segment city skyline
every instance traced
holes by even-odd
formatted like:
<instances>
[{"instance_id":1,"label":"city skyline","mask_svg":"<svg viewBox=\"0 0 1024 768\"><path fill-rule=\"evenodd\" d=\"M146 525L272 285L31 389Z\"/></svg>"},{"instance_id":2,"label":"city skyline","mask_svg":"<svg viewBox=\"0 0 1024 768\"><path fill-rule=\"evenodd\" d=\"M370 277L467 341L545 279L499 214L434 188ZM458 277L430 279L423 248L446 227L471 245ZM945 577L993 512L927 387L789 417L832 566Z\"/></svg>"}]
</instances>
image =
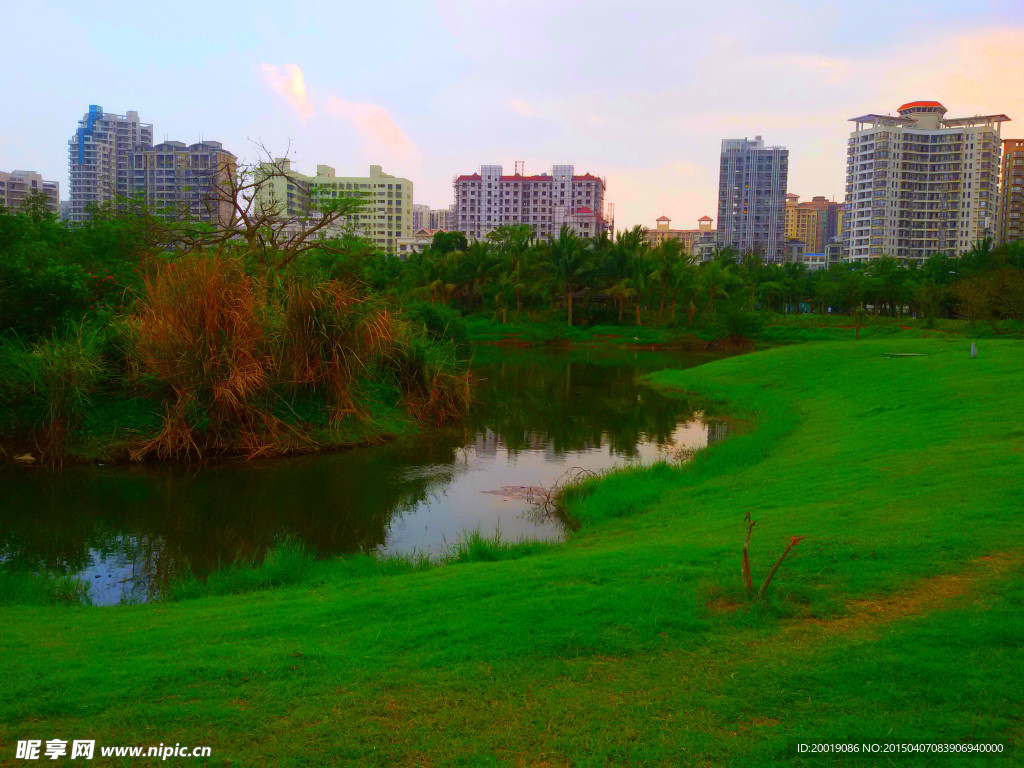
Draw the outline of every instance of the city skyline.
<instances>
[{"instance_id":1,"label":"city skyline","mask_svg":"<svg viewBox=\"0 0 1024 768\"><path fill-rule=\"evenodd\" d=\"M67 2L43 2L39 7L10 9L12 28L39 29L38 18L48 18L45 34L9 40L14 60L27 61L43 38L49 55L0 85L5 104L32 104L32 109L7 109L0 118L0 169L29 168L67 188L66 144L88 103L121 113L133 110L154 126L154 142L217 140L242 159L255 159L251 138L280 156L289 145L297 167L328 162L347 174L377 163L416 183L417 201L441 209L453 203L452 178L485 162L541 168L564 161L608 179L607 200L616 204L616 227L646 224L661 214L689 222L715 210L720 140L763 135L791 150L789 190L843 200L848 116L878 110L893 112L908 100L935 99L957 115L1002 113L1024 117L1024 94L1015 85L1024 62L1024 9L1005 1L970 7L917 2L884 7L887 24L875 25L871 5L850 14L835 6L780 3L767 10L743 2L725 11L685 6L546 3L543 25L536 5L499 3L473 14L463 2L343 9L322 5L282 19L279 7L261 3L212 7L183 2L183 17L203 19L186 40L164 35L157 11L128 15L79 9ZM331 29L379 29L381 34L345 37L342 57ZM1010 122L1003 136L1021 136Z\"/></svg>"}]
</instances>

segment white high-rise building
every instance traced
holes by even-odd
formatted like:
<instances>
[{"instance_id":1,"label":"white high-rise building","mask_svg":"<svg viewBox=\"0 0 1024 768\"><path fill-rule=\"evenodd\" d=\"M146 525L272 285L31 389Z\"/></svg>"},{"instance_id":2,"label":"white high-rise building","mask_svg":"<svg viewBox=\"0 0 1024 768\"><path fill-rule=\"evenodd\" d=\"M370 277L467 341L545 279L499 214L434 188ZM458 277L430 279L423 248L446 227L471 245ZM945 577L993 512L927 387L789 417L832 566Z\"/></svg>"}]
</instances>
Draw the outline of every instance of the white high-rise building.
<instances>
[{"instance_id":1,"label":"white high-rise building","mask_svg":"<svg viewBox=\"0 0 1024 768\"><path fill-rule=\"evenodd\" d=\"M501 165L483 165L478 173L456 176L454 213L455 228L471 238L481 238L500 226L518 224L529 224L538 237L557 236L562 226L567 226L581 236L591 237L609 229L609 224L604 215L605 180L591 174L575 175L573 165L555 165L551 174L524 175L519 167L514 175L504 175Z\"/></svg>"},{"instance_id":2,"label":"white high-rise building","mask_svg":"<svg viewBox=\"0 0 1024 768\"><path fill-rule=\"evenodd\" d=\"M412 229L414 233L420 230L429 228L431 210L429 205L423 204L414 204L412 206Z\"/></svg>"},{"instance_id":3,"label":"white high-rise building","mask_svg":"<svg viewBox=\"0 0 1024 768\"><path fill-rule=\"evenodd\" d=\"M960 255L982 239L995 235L1001 143L1000 124L1010 119L1004 114L945 119L946 108L937 101L915 101L900 106L898 116L871 114L850 118L856 128L850 135L847 156L846 208L844 218L846 259L862 261L888 256L919 262L934 254Z\"/></svg>"},{"instance_id":4,"label":"white high-rise building","mask_svg":"<svg viewBox=\"0 0 1024 768\"><path fill-rule=\"evenodd\" d=\"M730 247L742 253L757 252L768 262L781 263L785 257L785 206L788 176L788 149L781 146L766 146L760 135L752 139L727 139L722 141L720 172L717 241L720 248Z\"/></svg>"},{"instance_id":5,"label":"white high-rise building","mask_svg":"<svg viewBox=\"0 0 1024 768\"><path fill-rule=\"evenodd\" d=\"M87 206L107 202L130 194L128 157L131 153L153 147L153 125L141 123L137 112L130 111L125 115L105 113L101 106L91 105L81 120L74 135L69 141L69 219L73 222L80 222L87 218Z\"/></svg>"}]
</instances>

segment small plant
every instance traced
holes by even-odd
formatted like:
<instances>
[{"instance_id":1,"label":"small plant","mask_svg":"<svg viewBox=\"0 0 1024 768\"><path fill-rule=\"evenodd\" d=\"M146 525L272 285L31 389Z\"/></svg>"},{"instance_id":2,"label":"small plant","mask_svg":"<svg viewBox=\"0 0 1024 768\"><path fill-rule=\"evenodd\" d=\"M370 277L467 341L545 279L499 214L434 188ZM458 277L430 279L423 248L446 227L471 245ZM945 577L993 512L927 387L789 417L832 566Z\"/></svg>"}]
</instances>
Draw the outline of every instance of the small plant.
<instances>
[{"instance_id":1,"label":"small plant","mask_svg":"<svg viewBox=\"0 0 1024 768\"><path fill-rule=\"evenodd\" d=\"M859 341L860 330L866 325L867 317L867 313L863 307L857 307L852 314L855 331L855 339Z\"/></svg>"},{"instance_id":2,"label":"small plant","mask_svg":"<svg viewBox=\"0 0 1024 768\"><path fill-rule=\"evenodd\" d=\"M747 525L747 532L742 553L741 574L745 591L749 598L753 594L753 587L749 563L748 551L751 534L756 524L752 519L748 510L745 517ZM780 566L791 550L803 540L806 536L793 536L789 544L779 557L767 575L755 599L762 600L766 595L772 579Z\"/></svg>"},{"instance_id":3,"label":"small plant","mask_svg":"<svg viewBox=\"0 0 1024 768\"><path fill-rule=\"evenodd\" d=\"M531 515L538 521L551 520L557 520L567 524L571 524L566 515L562 505L563 495L567 490L578 487L584 483L599 477L598 473L582 467L572 467L564 473L549 487L539 486L531 487L529 499L532 505Z\"/></svg>"}]
</instances>

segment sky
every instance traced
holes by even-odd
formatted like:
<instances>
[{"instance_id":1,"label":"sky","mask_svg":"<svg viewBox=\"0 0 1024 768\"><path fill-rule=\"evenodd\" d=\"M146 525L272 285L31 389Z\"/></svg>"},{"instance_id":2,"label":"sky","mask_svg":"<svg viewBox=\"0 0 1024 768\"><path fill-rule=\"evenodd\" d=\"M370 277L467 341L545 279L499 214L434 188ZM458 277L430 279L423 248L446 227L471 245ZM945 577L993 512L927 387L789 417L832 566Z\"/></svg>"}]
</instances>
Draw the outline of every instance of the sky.
<instances>
[{"instance_id":1,"label":"sky","mask_svg":"<svg viewBox=\"0 0 1024 768\"><path fill-rule=\"evenodd\" d=\"M763 136L766 143L790 148L789 191L807 199L816 194L842 200L850 116L893 112L907 100L939 100L953 116L1004 113L1017 121L1003 124L1003 137L1024 138L1024 1L864 0L856 4L824 2L572 2L568 0L440 0L425 2L177 2L158 7L73 2L0 0L4 22L5 73L0 87L0 170L36 170L68 192L67 142L90 103L117 114L133 110L154 127L155 141L215 139L244 160L256 160L259 146L292 159L294 169L312 174L317 164L332 165L340 175L366 175L371 163L414 182L414 202L445 208L453 202L452 177L492 163L540 174L563 162L607 179L606 202L615 203L616 227L653 226L655 217L668 215L676 228L692 228L701 215L715 216L721 139Z\"/></svg>"}]
</instances>

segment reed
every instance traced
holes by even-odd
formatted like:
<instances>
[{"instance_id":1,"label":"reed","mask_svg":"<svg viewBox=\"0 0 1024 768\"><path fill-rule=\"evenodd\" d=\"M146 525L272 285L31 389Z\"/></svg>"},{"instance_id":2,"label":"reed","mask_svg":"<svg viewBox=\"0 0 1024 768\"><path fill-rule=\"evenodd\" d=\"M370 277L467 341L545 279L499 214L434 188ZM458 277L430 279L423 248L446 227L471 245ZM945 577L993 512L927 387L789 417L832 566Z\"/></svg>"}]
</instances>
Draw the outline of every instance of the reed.
<instances>
[{"instance_id":1,"label":"reed","mask_svg":"<svg viewBox=\"0 0 1024 768\"><path fill-rule=\"evenodd\" d=\"M367 294L363 287L351 281L329 281L314 283L300 281L289 286L285 293L282 330L274 349L281 383L290 388L315 388L324 390L331 405L331 421L333 425L349 415L363 415L353 395L355 381L392 352L395 342L395 322L392 312L382 302Z\"/></svg>"},{"instance_id":2,"label":"reed","mask_svg":"<svg viewBox=\"0 0 1024 768\"><path fill-rule=\"evenodd\" d=\"M103 330L80 325L63 335L56 335L30 347L17 339L0 344L0 429L19 435L36 446L41 456L59 461L69 433L81 420L106 371L102 352Z\"/></svg>"},{"instance_id":3,"label":"reed","mask_svg":"<svg viewBox=\"0 0 1024 768\"><path fill-rule=\"evenodd\" d=\"M154 377L168 391L161 433L132 451L135 460L154 455L160 459L197 457L238 449L251 456L282 452L287 429L266 407L273 361L268 353L261 313L266 298L262 284L247 275L239 258L214 254L187 256L166 265L145 280L145 295L133 318L135 357L142 371Z\"/></svg>"},{"instance_id":4,"label":"reed","mask_svg":"<svg viewBox=\"0 0 1024 768\"><path fill-rule=\"evenodd\" d=\"M459 363L454 347L451 343L431 342L421 337L411 335L397 352L394 361L398 381L406 397L406 409L418 420L439 425L459 417L467 411L472 402L472 380L470 372Z\"/></svg>"}]
</instances>

